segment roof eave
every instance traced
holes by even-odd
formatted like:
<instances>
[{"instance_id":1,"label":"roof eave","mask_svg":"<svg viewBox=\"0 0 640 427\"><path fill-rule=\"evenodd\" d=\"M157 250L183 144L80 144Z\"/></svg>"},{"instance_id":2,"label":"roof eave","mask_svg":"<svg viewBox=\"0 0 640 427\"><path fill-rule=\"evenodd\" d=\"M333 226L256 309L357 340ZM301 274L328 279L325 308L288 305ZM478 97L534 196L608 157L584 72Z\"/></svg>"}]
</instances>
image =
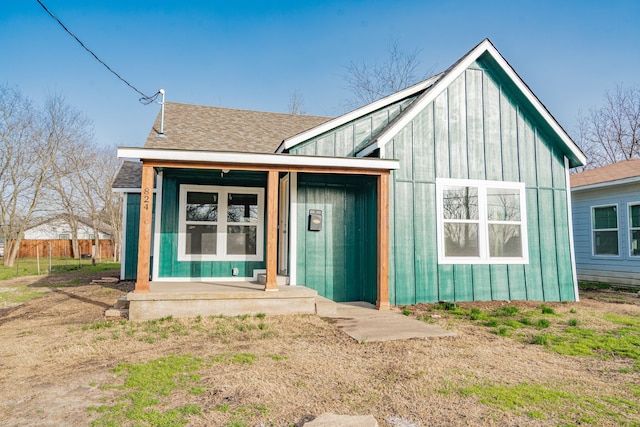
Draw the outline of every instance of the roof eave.
<instances>
[{"instance_id":1,"label":"roof eave","mask_svg":"<svg viewBox=\"0 0 640 427\"><path fill-rule=\"evenodd\" d=\"M118 147L118 158L136 158L142 160L152 161L156 160L182 162L193 162L234 165L264 165L266 169L279 166L283 167L338 168L357 170L377 170L386 171L399 169L399 161L389 159L364 159L339 157L305 156L285 154L274 154L204 151L165 149L149 149L133 147Z\"/></svg>"},{"instance_id":2,"label":"roof eave","mask_svg":"<svg viewBox=\"0 0 640 427\"><path fill-rule=\"evenodd\" d=\"M596 183L573 187L571 188L571 192L576 192L595 189L604 188L615 186L628 184L639 183L640 181L640 175L635 177L625 178L612 181Z\"/></svg>"}]
</instances>

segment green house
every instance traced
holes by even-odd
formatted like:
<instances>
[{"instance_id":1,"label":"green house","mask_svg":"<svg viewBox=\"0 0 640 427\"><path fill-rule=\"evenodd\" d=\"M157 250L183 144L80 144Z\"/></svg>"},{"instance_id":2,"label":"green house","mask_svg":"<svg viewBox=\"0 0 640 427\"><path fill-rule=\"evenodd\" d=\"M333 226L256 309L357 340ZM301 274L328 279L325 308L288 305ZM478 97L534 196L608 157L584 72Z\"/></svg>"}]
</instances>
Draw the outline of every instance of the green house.
<instances>
[{"instance_id":1,"label":"green house","mask_svg":"<svg viewBox=\"0 0 640 427\"><path fill-rule=\"evenodd\" d=\"M119 148L119 157L140 159L121 173L119 189L126 194L123 278L136 278L136 292L147 292L154 283L174 283L178 290L184 283L257 280L264 273L266 290L278 288L278 281L311 289L333 301L367 301L380 307L438 301L511 300L570 301L578 300L572 233L568 169L585 163L584 154L490 42L486 39L445 71L415 85L334 119L166 103L143 148Z\"/></svg>"}]
</instances>

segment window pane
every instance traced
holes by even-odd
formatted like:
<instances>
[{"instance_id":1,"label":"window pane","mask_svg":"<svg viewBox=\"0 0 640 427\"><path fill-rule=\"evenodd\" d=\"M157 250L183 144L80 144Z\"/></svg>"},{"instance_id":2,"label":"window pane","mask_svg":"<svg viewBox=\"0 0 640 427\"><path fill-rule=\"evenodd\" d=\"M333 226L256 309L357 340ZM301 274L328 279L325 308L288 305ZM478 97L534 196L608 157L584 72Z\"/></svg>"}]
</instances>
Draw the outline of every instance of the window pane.
<instances>
[{"instance_id":1,"label":"window pane","mask_svg":"<svg viewBox=\"0 0 640 427\"><path fill-rule=\"evenodd\" d=\"M594 250L596 255L618 255L618 231L594 231Z\"/></svg>"},{"instance_id":2,"label":"window pane","mask_svg":"<svg viewBox=\"0 0 640 427\"><path fill-rule=\"evenodd\" d=\"M594 221L594 229L606 229L617 228L617 206L608 206L606 207L599 207L593 209Z\"/></svg>"},{"instance_id":3,"label":"window pane","mask_svg":"<svg viewBox=\"0 0 640 427\"><path fill-rule=\"evenodd\" d=\"M489 227L489 241L490 257L522 257L521 229L520 225L492 224Z\"/></svg>"},{"instance_id":4,"label":"window pane","mask_svg":"<svg viewBox=\"0 0 640 427\"><path fill-rule=\"evenodd\" d=\"M458 257L479 257L478 240L478 224L444 223L445 243L445 256Z\"/></svg>"},{"instance_id":5,"label":"window pane","mask_svg":"<svg viewBox=\"0 0 640 427\"><path fill-rule=\"evenodd\" d=\"M186 240L186 254L201 255L216 255L217 239L217 225L187 225Z\"/></svg>"},{"instance_id":6,"label":"window pane","mask_svg":"<svg viewBox=\"0 0 640 427\"><path fill-rule=\"evenodd\" d=\"M517 189L503 189L487 188L487 201L488 217L489 221L520 221L520 191Z\"/></svg>"},{"instance_id":7,"label":"window pane","mask_svg":"<svg viewBox=\"0 0 640 427\"><path fill-rule=\"evenodd\" d=\"M256 248L257 226L227 226L227 254L232 255L254 255L257 253Z\"/></svg>"},{"instance_id":8,"label":"window pane","mask_svg":"<svg viewBox=\"0 0 640 427\"><path fill-rule=\"evenodd\" d=\"M635 206L630 206L630 226L633 228L640 227L640 205L633 205Z\"/></svg>"},{"instance_id":9,"label":"window pane","mask_svg":"<svg viewBox=\"0 0 640 427\"><path fill-rule=\"evenodd\" d=\"M635 231L631 231L631 255L634 256L640 256L640 230L633 230Z\"/></svg>"},{"instance_id":10,"label":"window pane","mask_svg":"<svg viewBox=\"0 0 640 427\"><path fill-rule=\"evenodd\" d=\"M258 218L258 194L234 194L230 193L228 195L228 199L227 222L257 222Z\"/></svg>"},{"instance_id":11,"label":"window pane","mask_svg":"<svg viewBox=\"0 0 640 427\"><path fill-rule=\"evenodd\" d=\"M186 218L187 221L218 221L218 193L188 192L187 195Z\"/></svg>"},{"instance_id":12,"label":"window pane","mask_svg":"<svg viewBox=\"0 0 640 427\"><path fill-rule=\"evenodd\" d=\"M445 219L467 219L476 220L479 218L478 209L478 189L473 187L448 187L443 190L443 214Z\"/></svg>"}]
</instances>

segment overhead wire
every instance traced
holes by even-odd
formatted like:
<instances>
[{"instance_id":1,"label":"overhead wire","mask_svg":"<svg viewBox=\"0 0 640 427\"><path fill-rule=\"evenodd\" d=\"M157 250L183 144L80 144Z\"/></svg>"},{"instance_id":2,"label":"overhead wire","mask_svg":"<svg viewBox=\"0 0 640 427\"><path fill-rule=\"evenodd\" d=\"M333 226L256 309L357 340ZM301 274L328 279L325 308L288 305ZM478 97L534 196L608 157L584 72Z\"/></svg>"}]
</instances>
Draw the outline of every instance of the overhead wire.
<instances>
[{"instance_id":1,"label":"overhead wire","mask_svg":"<svg viewBox=\"0 0 640 427\"><path fill-rule=\"evenodd\" d=\"M64 25L58 17L45 6L41 0L36 0L39 5L72 37L89 53L109 71L128 86L140 95L142 96L139 100L142 104L147 105L155 101L162 92L158 91L153 95L149 96L138 89L121 76L100 58L89 48L71 31Z\"/></svg>"}]
</instances>

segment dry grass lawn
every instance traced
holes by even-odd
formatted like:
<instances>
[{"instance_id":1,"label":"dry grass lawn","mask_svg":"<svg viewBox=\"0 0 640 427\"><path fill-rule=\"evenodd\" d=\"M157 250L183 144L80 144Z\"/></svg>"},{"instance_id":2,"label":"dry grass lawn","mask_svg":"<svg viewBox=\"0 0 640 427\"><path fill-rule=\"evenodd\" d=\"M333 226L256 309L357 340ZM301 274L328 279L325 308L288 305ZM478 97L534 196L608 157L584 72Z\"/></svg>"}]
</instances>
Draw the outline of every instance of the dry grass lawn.
<instances>
[{"instance_id":1,"label":"dry grass lawn","mask_svg":"<svg viewBox=\"0 0 640 427\"><path fill-rule=\"evenodd\" d=\"M408 306L405 313L440 325L457 333L455 338L382 342L356 342L317 316L259 316L232 318L167 319L142 323L105 321L102 312L132 285L89 285L90 276L78 281L72 274L35 280L34 287L47 285L46 294L0 315L0 426L150 425L231 426L298 426L327 411L339 414L372 414L382 426L469 426L640 425L640 387L639 340L640 297L632 293L592 291L583 293L581 303L546 304L547 313L543 315L541 304L528 302L463 304L454 310L435 309L433 305ZM569 335L560 335L569 328L575 336L615 332L612 342L590 355L569 355L562 345ZM610 349L624 340L630 340L628 352ZM497 310L513 316L486 317ZM0 282L0 287L10 287L12 282Z\"/></svg>"}]
</instances>

